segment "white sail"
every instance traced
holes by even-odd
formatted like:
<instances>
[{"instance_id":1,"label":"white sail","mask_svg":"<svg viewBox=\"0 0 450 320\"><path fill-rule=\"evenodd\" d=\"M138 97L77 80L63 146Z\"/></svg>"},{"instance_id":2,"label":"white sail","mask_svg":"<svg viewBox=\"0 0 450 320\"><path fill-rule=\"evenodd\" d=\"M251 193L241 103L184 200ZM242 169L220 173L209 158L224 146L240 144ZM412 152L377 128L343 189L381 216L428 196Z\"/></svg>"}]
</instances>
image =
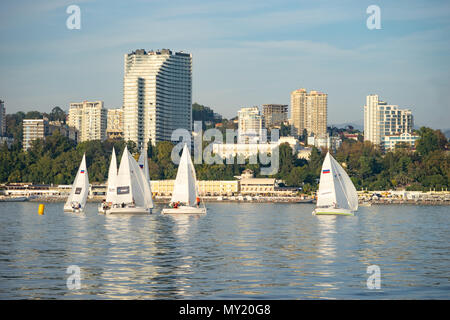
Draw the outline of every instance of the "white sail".
<instances>
[{"instance_id":1,"label":"white sail","mask_svg":"<svg viewBox=\"0 0 450 320\"><path fill-rule=\"evenodd\" d=\"M121 158L119 170L116 179L116 194L114 203L122 204L121 203L127 204L133 202L133 187L131 179L129 157L129 153L126 145Z\"/></svg>"},{"instance_id":2,"label":"white sail","mask_svg":"<svg viewBox=\"0 0 450 320\"><path fill-rule=\"evenodd\" d=\"M89 190L89 182L87 169L86 164L85 154L84 154L76 176L73 184L71 192L64 206L65 209L69 209L79 204L80 205L79 209L82 210L84 209L88 194Z\"/></svg>"},{"instance_id":3,"label":"white sail","mask_svg":"<svg viewBox=\"0 0 450 320\"><path fill-rule=\"evenodd\" d=\"M352 182L346 172L332 156L328 152L322 166L320 179L320 183L318 192L317 207L335 207L352 211L356 211L358 207L358 199L356 190Z\"/></svg>"},{"instance_id":4,"label":"white sail","mask_svg":"<svg viewBox=\"0 0 450 320\"><path fill-rule=\"evenodd\" d=\"M353 183L350 178L346 172L333 157L332 160L336 163L339 180L338 180L342 187L344 193L348 202L349 208L352 211L356 211L358 208L358 197L356 189Z\"/></svg>"},{"instance_id":5,"label":"white sail","mask_svg":"<svg viewBox=\"0 0 450 320\"><path fill-rule=\"evenodd\" d=\"M153 204L152 195L150 187L150 182L145 176L144 172L135 160L130 154L130 160L129 161L131 170L132 178L132 182L136 184L136 186L133 191L133 194L135 198L136 206L137 206L149 209L153 208Z\"/></svg>"},{"instance_id":6,"label":"white sail","mask_svg":"<svg viewBox=\"0 0 450 320\"><path fill-rule=\"evenodd\" d=\"M142 149L138 162L140 168L143 170L146 180L150 181L149 169L148 164L147 151L144 147L144 149Z\"/></svg>"},{"instance_id":7,"label":"white sail","mask_svg":"<svg viewBox=\"0 0 450 320\"><path fill-rule=\"evenodd\" d=\"M114 147L113 146L111 160L109 168L107 186L106 203L115 202L116 193L116 189L117 171L117 163L115 151Z\"/></svg>"},{"instance_id":8,"label":"white sail","mask_svg":"<svg viewBox=\"0 0 450 320\"><path fill-rule=\"evenodd\" d=\"M189 150L186 143L183 148L182 154L179 165L176 178L173 192L171 202L177 202L179 201L184 204L190 206L194 206L196 203L197 193L196 180L195 169L192 163Z\"/></svg>"}]
</instances>

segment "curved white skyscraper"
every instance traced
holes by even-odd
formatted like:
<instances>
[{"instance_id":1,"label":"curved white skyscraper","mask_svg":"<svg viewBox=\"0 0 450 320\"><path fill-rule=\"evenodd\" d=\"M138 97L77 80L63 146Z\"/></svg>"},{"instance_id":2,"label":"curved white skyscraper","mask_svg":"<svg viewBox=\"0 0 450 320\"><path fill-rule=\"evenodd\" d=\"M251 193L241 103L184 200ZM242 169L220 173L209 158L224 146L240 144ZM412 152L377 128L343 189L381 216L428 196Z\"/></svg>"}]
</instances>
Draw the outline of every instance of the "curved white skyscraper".
<instances>
[{"instance_id":1,"label":"curved white skyscraper","mask_svg":"<svg viewBox=\"0 0 450 320\"><path fill-rule=\"evenodd\" d=\"M137 143L138 147L145 146L150 139L153 145L158 141L170 141L172 132L176 129L183 128L191 131L192 123L192 54L181 52L173 52L167 49L146 52L142 48L124 56L124 95L123 105L124 137L125 141L131 140Z\"/></svg>"}]
</instances>

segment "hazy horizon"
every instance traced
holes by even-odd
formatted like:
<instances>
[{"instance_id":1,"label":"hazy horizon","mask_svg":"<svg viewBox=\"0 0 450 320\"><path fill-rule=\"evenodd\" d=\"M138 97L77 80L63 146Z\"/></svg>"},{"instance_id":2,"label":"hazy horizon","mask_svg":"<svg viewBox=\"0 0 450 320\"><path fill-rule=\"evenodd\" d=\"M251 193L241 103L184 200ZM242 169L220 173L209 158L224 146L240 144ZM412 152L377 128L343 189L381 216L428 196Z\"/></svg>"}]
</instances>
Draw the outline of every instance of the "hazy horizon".
<instances>
[{"instance_id":1,"label":"hazy horizon","mask_svg":"<svg viewBox=\"0 0 450 320\"><path fill-rule=\"evenodd\" d=\"M362 121L366 94L377 94L388 103L411 109L417 124L443 129L449 129L449 102L447 91L450 86L449 42L450 16L450 3L441 0L429 1L342 1L338 3L322 1L240 1L135 1L110 3L104 0L65 1L45 0L37 2L26 1L0 3L1 46L0 53L0 99L4 100L7 113L36 110L48 112L56 105L67 111L70 102L89 100L104 100L106 108L117 108L122 106L123 54L142 48L148 50L166 48L176 51L182 50L193 54L193 101L210 107L227 118L233 118L241 107L273 103L290 104L290 92L300 88L328 93L328 124L357 123ZM74 3L81 8L81 30L68 30L66 8ZM379 5L381 12L381 30L369 30L366 25L368 5Z\"/></svg>"}]
</instances>

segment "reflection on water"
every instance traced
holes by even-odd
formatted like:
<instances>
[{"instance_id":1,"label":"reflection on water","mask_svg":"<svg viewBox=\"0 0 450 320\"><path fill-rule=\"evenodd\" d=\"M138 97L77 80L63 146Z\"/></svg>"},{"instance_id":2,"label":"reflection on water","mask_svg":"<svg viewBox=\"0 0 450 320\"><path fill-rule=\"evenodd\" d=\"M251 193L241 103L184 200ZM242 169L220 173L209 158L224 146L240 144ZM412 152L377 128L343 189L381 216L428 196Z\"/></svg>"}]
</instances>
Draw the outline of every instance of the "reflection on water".
<instances>
[{"instance_id":1,"label":"reflection on water","mask_svg":"<svg viewBox=\"0 0 450 320\"><path fill-rule=\"evenodd\" d=\"M448 235L449 220L448 207L395 206L363 207L355 217L323 216L311 216L313 206L308 204L242 204L228 203L208 204L208 215L166 215L157 214L138 216L128 215L106 216L96 213L96 204L89 204L85 214L63 213L63 204L47 204L44 216L37 215L37 203L0 203L0 299L30 298L143 299L293 299L324 298L328 299L421 298L448 299L450 269ZM382 289L377 291L366 289L367 266L377 264L381 268ZM81 269L81 290L68 290L66 269L69 265L78 265Z\"/></svg>"}]
</instances>

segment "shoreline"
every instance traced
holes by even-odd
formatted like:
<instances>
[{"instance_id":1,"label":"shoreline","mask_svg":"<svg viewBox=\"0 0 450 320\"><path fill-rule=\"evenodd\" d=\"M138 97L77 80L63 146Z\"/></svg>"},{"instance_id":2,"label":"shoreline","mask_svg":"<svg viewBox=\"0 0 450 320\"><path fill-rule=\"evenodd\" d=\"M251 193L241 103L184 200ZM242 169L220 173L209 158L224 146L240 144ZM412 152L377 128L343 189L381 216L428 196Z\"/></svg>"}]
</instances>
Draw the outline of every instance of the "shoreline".
<instances>
[{"instance_id":1,"label":"shoreline","mask_svg":"<svg viewBox=\"0 0 450 320\"><path fill-rule=\"evenodd\" d=\"M217 197L203 197L202 200L206 203L255 203L253 204L262 203L306 203L315 204L315 200L311 198L289 197L262 197L250 200L246 199L228 199L218 200ZM450 199L446 198L441 200L431 199L394 199L389 198L385 199L381 199L368 201L360 200L359 203L360 207L368 207L372 205L417 205L440 206L450 205ZM62 196L50 196L46 197L35 197L22 201L14 201L14 197L0 199L0 202L33 202L54 203L65 202L68 197ZM164 204L170 202L170 197L158 197L153 199L155 204ZM87 202L94 203L101 203L104 197L95 197L87 200Z\"/></svg>"}]
</instances>

